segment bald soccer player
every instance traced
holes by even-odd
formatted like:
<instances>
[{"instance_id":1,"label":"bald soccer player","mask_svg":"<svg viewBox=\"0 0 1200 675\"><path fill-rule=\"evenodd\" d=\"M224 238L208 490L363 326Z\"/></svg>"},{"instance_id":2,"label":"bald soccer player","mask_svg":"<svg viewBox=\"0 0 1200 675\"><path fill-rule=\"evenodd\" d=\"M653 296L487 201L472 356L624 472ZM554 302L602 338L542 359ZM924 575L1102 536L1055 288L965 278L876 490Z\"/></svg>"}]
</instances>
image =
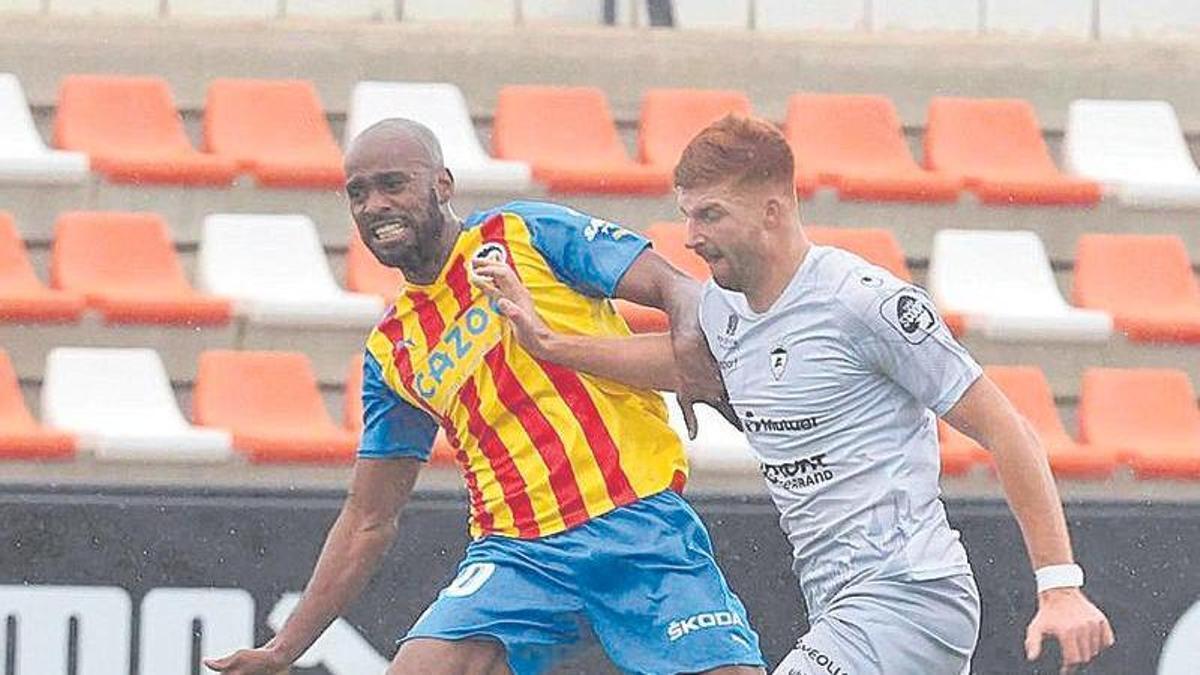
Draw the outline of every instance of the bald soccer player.
<instances>
[{"instance_id":1,"label":"bald soccer player","mask_svg":"<svg viewBox=\"0 0 1200 675\"><path fill-rule=\"evenodd\" d=\"M405 635L388 674L541 673L591 638L627 673L763 673L757 635L714 559L708 533L681 493L688 471L681 442L668 426L664 402L657 393L595 378L536 358L519 345L484 294L468 280L470 261L489 260L504 265L529 286L537 309L554 328L584 335L629 335L608 298L620 297L660 307L675 317L694 315L698 288L649 249L646 239L614 224L552 203L515 202L459 220L449 208L455 185L433 134L415 122L395 119L377 123L355 139L346 153L347 194L360 237L382 264L402 270L407 283L367 341L363 386L364 428L348 498L328 537L302 599L282 630L263 647L206 663L216 671L238 675L275 673L292 663L358 595L396 537L398 517L441 426L454 450L468 493L470 542L458 573Z\"/></svg>"},{"instance_id":2,"label":"bald soccer player","mask_svg":"<svg viewBox=\"0 0 1200 675\"><path fill-rule=\"evenodd\" d=\"M727 117L701 132L686 149L674 173L679 205L688 226L688 247L708 263L713 277L704 287L698 315L706 339L794 550L793 566L807 604L810 629L774 672L784 675L959 675L968 671L978 636L980 601L965 550L947 520L939 489L938 415L991 450L1002 486L1021 528L1037 579L1038 611L1027 629L1027 657L1037 659L1044 636L1057 637L1063 653L1063 672L1072 672L1115 641L1106 617L1082 594L1083 572L1075 562L1059 497L1044 453L1033 431L947 329L926 293L847 251L810 244L800 223L790 148L773 124L751 118ZM692 362L677 359L667 336L608 338L565 334L542 322L516 277L483 261L476 270L527 348L536 356L640 388L667 389Z\"/></svg>"}]
</instances>

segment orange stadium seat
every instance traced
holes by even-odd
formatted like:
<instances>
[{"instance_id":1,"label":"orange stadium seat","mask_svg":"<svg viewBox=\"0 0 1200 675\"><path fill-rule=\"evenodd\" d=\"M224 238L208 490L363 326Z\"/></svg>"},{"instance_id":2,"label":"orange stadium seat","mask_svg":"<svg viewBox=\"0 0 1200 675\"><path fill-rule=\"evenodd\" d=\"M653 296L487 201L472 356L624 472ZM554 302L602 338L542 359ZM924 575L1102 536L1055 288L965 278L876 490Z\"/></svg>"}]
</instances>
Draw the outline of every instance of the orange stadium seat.
<instances>
[{"instance_id":1,"label":"orange stadium seat","mask_svg":"<svg viewBox=\"0 0 1200 675\"><path fill-rule=\"evenodd\" d=\"M193 401L193 415L197 424L229 430L233 435L233 446L253 462L349 462L353 460L357 442L356 434L336 426L324 405L309 359L301 353L212 350L200 355Z\"/></svg>"},{"instance_id":2,"label":"orange stadium seat","mask_svg":"<svg viewBox=\"0 0 1200 675\"><path fill-rule=\"evenodd\" d=\"M838 247L853 253L874 264L884 268L903 281L912 282L912 276L903 251L893 233L889 230L881 228L860 228L805 225L804 230L813 244Z\"/></svg>"},{"instance_id":3,"label":"orange stadium seat","mask_svg":"<svg viewBox=\"0 0 1200 675\"><path fill-rule=\"evenodd\" d=\"M315 88L307 80L216 79L211 82L207 92L204 125L205 144L208 151L235 161L241 169L250 172L260 186L300 188L337 188L344 182L341 152L336 143Z\"/></svg>"},{"instance_id":4,"label":"orange stadium seat","mask_svg":"<svg viewBox=\"0 0 1200 675\"><path fill-rule=\"evenodd\" d=\"M986 462L988 453L972 439L952 427L943 420L938 419L938 434L940 449L941 472L945 475L962 475L978 464Z\"/></svg>"},{"instance_id":5,"label":"orange stadium seat","mask_svg":"<svg viewBox=\"0 0 1200 675\"><path fill-rule=\"evenodd\" d=\"M360 354L352 358L347 375L344 394L343 423L346 428L353 431L355 435L360 435L363 427L363 409L362 400L363 370L364 356ZM453 465L455 452L447 440L443 430L439 429L434 444L430 459L430 464L441 465Z\"/></svg>"},{"instance_id":6,"label":"orange stadium seat","mask_svg":"<svg viewBox=\"0 0 1200 675\"><path fill-rule=\"evenodd\" d=\"M1115 327L1134 341L1183 342L1200 342L1200 289L1185 245L1180 237L1172 235L1141 235L1085 234L1079 239L1076 250L1072 301L1077 306L1106 311L1113 316Z\"/></svg>"},{"instance_id":7,"label":"orange stadium seat","mask_svg":"<svg viewBox=\"0 0 1200 675\"><path fill-rule=\"evenodd\" d=\"M12 217L6 212L0 211L0 321L21 323L34 322L73 322L79 319L84 309L85 303L83 296L73 293L51 290L45 287L36 276Z\"/></svg>"},{"instance_id":8,"label":"orange stadium seat","mask_svg":"<svg viewBox=\"0 0 1200 675\"><path fill-rule=\"evenodd\" d=\"M652 225L642 233L652 241L654 249L669 262L691 276L701 281L706 280L712 275L706 263L697 255L686 248L687 230L682 222L660 222ZM634 332L645 333L664 332L669 330L668 316L659 310L618 299L613 303Z\"/></svg>"},{"instance_id":9,"label":"orange stadium seat","mask_svg":"<svg viewBox=\"0 0 1200 675\"><path fill-rule=\"evenodd\" d=\"M924 170L915 162L906 143L899 117L892 102L882 95L794 94L789 100L784 132L795 154L798 175L837 189L841 199L935 202L957 201L961 186L961 179Z\"/></svg>"},{"instance_id":10,"label":"orange stadium seat","mask_svg":"<svg viewBox=\"0 0 1200 675\"><path fill-rule=\"evenodd\" d=\"M989 204L1036 204L1095 205L1100 199L1101 191L1098 183L1065 175L1055 165L1048 151L1032 106L1028 101L1017 99L978 99L935 97L930 103L924 145L926 166L930 169L963 178L967 187L977 194L981 202Z\"/></svg>"},{"instance_id":11,"label":"orange stadium seat","mask_svg":"<svg viewBox=\"0 0 1200 675\"><path fill-rule=\"evenodd\" d=\"M1137 477L1200 478L1200 417L1195 390L1185 371L1170 369L1116 369L1094 368L1086 371L1083 378L1079 411L1080 436L1083 441L1115 447Z\"/></svg>"},{"instance_id":12,"label":"orange stadium seat","mask_svg":"<svg viewBox=\"0 0 1200 675\"><path fill-rule=\"evenodd\" d=\"M197 292L188 282L171 240L167 225L160 215L151 213L107 212L67 212L57 219L51 266L52 284L57 288L85 295L89 306L99 311L106 322L203 325L227 324L233 314L230 300Z\"/></svg>"},{"instance_id":13,"label":"orange stadium seat","mask_svg":"<svg viewBox=\"0 0 1200 675\"><path fill-rule=\"evenodd\" d=\"M1068 435L1057 409L1049 383L1041 369L1033 366L986 366L985 371L1010 400L1016 408L1032 425L1046 451L1052 468L1057 475L1089 477L1103 477L1111 474L1117 463L1117 451L1110 446L1077 443Z\"/></svg>"},{"instance_id":14,"label":"orange stadium seat","mask_svg":"<svg viewBox=\"0 0 1200 675\"><path fill-rule=\"evenodd\" d=\"M0 349L0 459L45 460L68 459L74 456L76 450L75 441L71 435L50 430L39 425L30 414L24 402L16 375L7 353Z\"/></svg>"},{"instance_id":15,"label":"orange stadium seat","mask_svg":"<svg viewBox=\"0 0 1200 675\"><path fill-rule=\"evenodd\" d=\"M71 75L64 78L60 90L54 128L54 144L60 148L80 151L89 155L92 168L113 182L146 184L231 185L237 173L236 164L229 159L199 152L190 144L166 82L163 78L107 75Z\"/></svg>"},{"instance_id":16,"label":"orange stadium seat","mask_svg":"<svg viewBox=\"0 0 1200 675\"><path fill-rule=\"evenodd\" d=\"M363 242L356 231L352 231L349 238L346 260L346 286L348 290L359 293L379 295L387 303L392 303L404 282L403 276L398 269L386 267L376 259Z\"/></svg>"},{"instance_id":17,"label":"orange stadium seat","mask_svg":"<svg viewBox=\"0 0 1200 675\"><path fill-rule=\"evenodd\" d=\"M750 115L752 105L744 92L729 90L676 89L648 89L643 96L640 115L638 139L638 152L640 161L648 165L656 166L670 174L690 140L708 125L727 114Z\"/></svg>"},{"instance_id":18,"label":"orange stadium seat","mask_svg":"<svg viewBox=\"0 0 1200 675\"><path fill-rule=\"evenodd\" d=\"M663 194L670 190L670 174L660 167L640 164L630 159L619 136L605 94L599 88L520 85L502 87L499 92L492 131L493 152L498 158L525 161L531 165L534 177L552 192L567 193L602 193Z\"/></svg>"}]
</instances>

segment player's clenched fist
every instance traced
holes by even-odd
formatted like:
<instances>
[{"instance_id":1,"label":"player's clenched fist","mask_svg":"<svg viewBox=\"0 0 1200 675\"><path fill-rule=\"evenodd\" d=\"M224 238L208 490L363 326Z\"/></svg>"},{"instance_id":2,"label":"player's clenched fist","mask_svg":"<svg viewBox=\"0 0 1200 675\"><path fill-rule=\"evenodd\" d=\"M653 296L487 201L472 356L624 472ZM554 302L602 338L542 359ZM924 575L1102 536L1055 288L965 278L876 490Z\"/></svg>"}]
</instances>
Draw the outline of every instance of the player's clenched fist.
<instances>
[{"instance_id":1,"label":"player's clenched fist","mask_svg":"<svg viewBox=\"0 0 1200 675\"><path fill-rule=\"evenodd\" d=\"M1047 590L1039 594L1039 609L1028 627L1025 645L1028 659L1036 660L1041 653L1043 641L1046 636L1053 636L1060 644L1062 656L1062 673L1072 673L1115 642L1115 637L1106 616L1077 588L1059 588Z\"/></svg>"},{"instance_id":2,"label":"player's clenched fist","mask_svg":"<svg viewBox=\"0 0 1200 675\"><path fill-rule=\"evenodd\" d=\"M289 664L283 656L273 650L265 648L258 649L245 649L239 650L233 654L219 659L206 659L204 663L206 667L214 671L231 675L281 675L285 673Z\"/></svg>"}]
</instances>

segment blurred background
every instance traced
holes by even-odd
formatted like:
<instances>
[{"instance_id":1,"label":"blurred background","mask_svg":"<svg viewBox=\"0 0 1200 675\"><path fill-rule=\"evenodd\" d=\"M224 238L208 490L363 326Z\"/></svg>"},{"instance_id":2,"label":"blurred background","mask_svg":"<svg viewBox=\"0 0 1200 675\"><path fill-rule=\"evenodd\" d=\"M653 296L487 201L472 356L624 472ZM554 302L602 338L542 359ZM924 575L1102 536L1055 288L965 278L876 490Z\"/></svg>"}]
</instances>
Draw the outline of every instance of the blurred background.
<instances>
[{"instance_id":1,"label":"blurred background","mask_svg":"<svg viewBox=\"0 0 1200 675\"><path fill-rule=\"evenodd\" d=\"M728 111L778 122L795 151L802 217L816 243L843 246L928 289L948 324L1039 431L1063 493L1089 592L1110 614L1119 643L1087 672L1184 674L1200 662L1200 423L1195 384L1200 376L1200 1L1184 0L0 0L0 619L0 657L9 675L202 674L199 658L266 640L291 608L342 500L359 428L362 343L400 284L399 274L379 266L356 238L342 190L341 150L356 133L385 116L414 117L437 132L456 180L458 215L515 199L549 199L646 232L664 255L698 277L707 271L683 246L669 173L689 137ZM467 541L460 475L441 440L392 551L370 589L292 671L336 675L381 671L398 638L449 579ZM806 627L787 547L741 435L711 415L689 447L694 469L688 492L709 525L731 582L746 602L773 664ZM943 487L952 523L961 530L980 582L985 608L975 673L1058 672L1053 655L1026 665L1021 644L1035 596L1023 545L983 449L942 427ZM634 330L662 330L661 314L617 303ZM612 673L598 652L588 652L559 672Z\"/></svg>"}]
</instances>

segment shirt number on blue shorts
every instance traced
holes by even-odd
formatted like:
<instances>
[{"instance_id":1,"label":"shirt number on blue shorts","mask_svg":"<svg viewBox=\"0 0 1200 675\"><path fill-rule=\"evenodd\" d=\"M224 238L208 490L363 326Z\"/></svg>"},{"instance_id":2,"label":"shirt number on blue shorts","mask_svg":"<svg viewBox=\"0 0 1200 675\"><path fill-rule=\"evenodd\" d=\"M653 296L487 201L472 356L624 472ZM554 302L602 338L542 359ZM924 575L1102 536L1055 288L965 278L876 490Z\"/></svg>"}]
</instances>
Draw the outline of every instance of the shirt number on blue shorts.
<instances>
[{"instance_id":1,"label":"shirt number on blue shorts","mask_svg":"<svg viewBox=\"0 0 1200 675\"><path fill-rule=\"evenodd\" d=\"M444 595L451 597L464 597L472 595L486 583L495 572L495 564L490 562L480 562L467 565L443 591Z\"/></svg>"}]
</instances>

